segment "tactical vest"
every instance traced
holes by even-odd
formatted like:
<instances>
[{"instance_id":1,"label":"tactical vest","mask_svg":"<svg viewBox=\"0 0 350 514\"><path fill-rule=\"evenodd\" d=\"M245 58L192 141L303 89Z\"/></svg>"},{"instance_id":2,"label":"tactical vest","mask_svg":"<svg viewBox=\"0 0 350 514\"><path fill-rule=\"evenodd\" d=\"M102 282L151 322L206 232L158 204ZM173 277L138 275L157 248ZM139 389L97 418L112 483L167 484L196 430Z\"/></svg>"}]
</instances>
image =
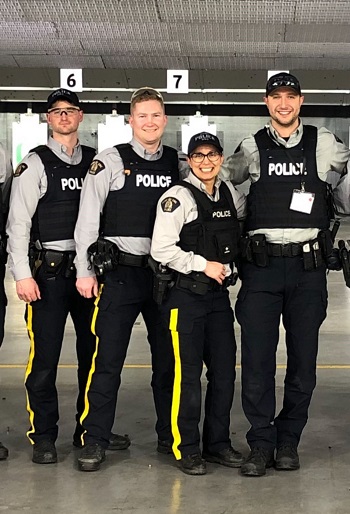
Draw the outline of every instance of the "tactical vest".
<instances>
[{"instance_id":1,"label":"tactical vest","mask_svg":"<svg viewBox=\"0 0 350 514\"><path fill-rule=\"evenodd\" d=\"M60 159L45 145L41 145L31 151L38 154L43 164L47 178L47 190L44 196L40 199L32 221L31 241L38 240L42 242L65 240L69 240L74 238L74 230L78 214L80 195L83 181L89 168L89 166L96 152L93 148L82 145L82 159L80 163L76 165L71 165L66 163Z\"/></svg>"},{"instance_id":2,"label":"tactical vest","mask_svg":"<svg viewBox=\"0 0 350 514\"><path fill-rule=\"evenodd\" d=\"M161 159L149 161L141 157L135 152L130 144L115 145L123 161L125 177L125 183L122 189L109 192L104 206L101 223L101 235L113 237L119 236L134 237L151 237L155 220L157 203L160 197L170 185L179 180L179 168L177 151L171 147L163 146L163 153Z\"/></svg>"},{"instance_id":3,"label":"tactical vest","mask_svg":"<svg viewBox=\"0 0 350 514\"><path fill-rule=\"evenodd\" d=\"M265 128L255 134L255 140L258 147L260 158L260 178L250 186L250 190L247 200L248 213L246 223L247 230L253 230L263 228L316 228L325 229L329 227L329 218L327 208L327 184L318 177L317 170L316 157L317 131L316 127L305 125L303 129L303 136L299 144L291 148L285 149L272 139ZM289 209L294 189L301 190L301 182L305 183L305 191L316 194L310 215Z\"/></svg>"},{"instance_id":4,"label":"tactical vest","mask_svg":"<svg viewBox=\"0 0 350 514\"><path fill-rule=\"evenodd\" d=\"M190 190L193 195L197 205L198 213L197 219L184 225L180 233L180 238L178 245L183 251L188 252L192 251L196 254L200 255L210 261L220 262L226 264L234 261L238 253L239 225L237 218L237 212L233 202L232 196L228 187L223 181L220 185L219 190L220 199L216 202L211 201L206 194L188 182L182 181L180 185Z\"/></svg>"}]
</instances>

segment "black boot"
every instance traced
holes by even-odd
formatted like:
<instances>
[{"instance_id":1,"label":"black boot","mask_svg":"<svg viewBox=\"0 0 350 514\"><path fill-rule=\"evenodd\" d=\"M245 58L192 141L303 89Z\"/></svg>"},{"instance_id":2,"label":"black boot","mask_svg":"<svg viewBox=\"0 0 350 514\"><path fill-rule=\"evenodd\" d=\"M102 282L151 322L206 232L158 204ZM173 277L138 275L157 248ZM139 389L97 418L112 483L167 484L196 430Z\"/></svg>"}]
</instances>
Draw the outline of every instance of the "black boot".
<instances>
[{"instance_id":1,"label":"black boot","mask_svg":"<svg viewBox=\"0 0 350 514\"><path fill-rule=\"evenodd\" d=\"M89 443L83 447L80 457L78 459L78 466L80 471L96 471L100 469L100 465L105 459L105 450L102 446L97 443Z\"/></svg>"},{"instance_id":2,"label":"black boot","mask_svg":"<svg viewBox=\"0 0 350 514\"><path fill-rule=\"evenodd\" d=\"M274 463L274 450L260 447L252 447L250 453L247 458L244 462L241 467L241 474L245 476L262 476L266 474L266 469L272 467Z\"/></svg>"},{"instance_id":3,"label":"black boot","mask_svg":"<svg viewBox=\"0 0 350 514\"><path fill-rule=\"evenodd\" d=\"M289 471L296 470L300 468L299 455L298 457L297 446L290 443L285 443L278 446L276 454L275 468L276 470Z\"/></svg>"},{"instance_id":4,"label":"black boot","mask_svg":"<svg viewBox=\"0 0 350 514\"><path fill-rule=\"evenodd\" d=\"M8 458L9 452L7 448L0 442L0 460L6 460Z\"/></svg>"},{"instance_id":5,"label":"black boot","mask_svg":"<svg viewBox=\"0 0 350 514\"><path fill-rule=\"evenodd\" d=\"M178 461L178 465L181 470L185 473L189 475L206 475L206 463L204 459L203 460L201 456L198 452L198 454L193 454L182 458Z\"/></svg>"},{"instance_id":6,"label":"black boot","mask_svg":"<svg viewBox=\"0 0 350 514\"><path fill-rule=\"evenodd\" d=\"M230 446L230 447L224 449L218 452L210 453L203 450L203 457L206 461L223 465L228 467L237 468L241 467L241 466L244 461L242 454Z\"/></svg>"},{"instance_id":7,"label":"black boot","mask_svg":"<svg viewBox=\"0 0 350 514\"><path fill-rule=\"evenodd\" d=\"M52 441L48 440L44 440L34 444L33 448L33 452L32 461L39 464L48 464L57 463L57 453L55 445Z\"/></svg>"}]
</instances>

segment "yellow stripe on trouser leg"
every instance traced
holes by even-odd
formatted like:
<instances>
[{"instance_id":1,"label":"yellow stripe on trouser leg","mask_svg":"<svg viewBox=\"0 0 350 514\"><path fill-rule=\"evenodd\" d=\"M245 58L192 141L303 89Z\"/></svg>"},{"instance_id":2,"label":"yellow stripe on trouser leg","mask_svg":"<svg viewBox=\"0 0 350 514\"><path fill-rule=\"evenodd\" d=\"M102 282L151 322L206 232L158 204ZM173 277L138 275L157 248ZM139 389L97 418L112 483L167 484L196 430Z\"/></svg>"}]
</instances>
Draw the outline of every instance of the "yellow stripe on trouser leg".
<instances>
[{"instance_id":1,"label":"yellow stripe on trouser leg","mask_svg":"<svg viewBox=\"0 0 350 514\"><path fill-rule=\"evenodd\" d=\"M178 448L181 442L181 437L178 426L178 420L180 404L181 386L182 373L181 370L181 362L179 344L179 335L177 331L178 317L178 309L172 309L170 313L170 319L169 328L171 333L175 362L175 366L174 381L172 402L171 415L171 427L174 440L173 445L173 452L176 459L180 460L182 456L180 451Z\"/></svg>"},{"instance_id":2,"label":"yellow stripe on trouser leg","mask_svg":"<svg viewBox=\"0 0 350 514\"><path fill-rule=\"evenodd\" d=\"M33 310L31 305L28 302L27 307L27 328L30 341L30 349L28 361L25 374L25 384L32 370L32 366L35 353L35 346L34 335L32 327ZM28 393L26 388L26 407L29 414L29 419L31 427L26 434L31 444L36 444L30 436L31 434L35 433L34 418L34 411L31 409L29 397Z\"/></svg>"},{"instance_id":3,"label":"yellow stripe on trouser leg","mask_svg":"<svg viewBox=\"0 0 350 514\"><path fill-rule=\"evenodd\" d=\"M99 307L98 305L101 297L104 284L100 284L99 293L94 303L95 306L92 318L91 327L91 331L96 337L96 344L94 353L92 358L92 362L87 381L85 392L84 401L85 407L83 412L80 418L80 424L82 424L84 420L87 416L89 412L89 407L90 407L89 403L88 394L92 379L92 377L95 371L95 361L98 351L99 342L99 338L96 336L95 327L97 315L98 315ZM81 436L82 445L84 445L84 436L86 432L85 430Z\"/></svg>"}]
</instances>

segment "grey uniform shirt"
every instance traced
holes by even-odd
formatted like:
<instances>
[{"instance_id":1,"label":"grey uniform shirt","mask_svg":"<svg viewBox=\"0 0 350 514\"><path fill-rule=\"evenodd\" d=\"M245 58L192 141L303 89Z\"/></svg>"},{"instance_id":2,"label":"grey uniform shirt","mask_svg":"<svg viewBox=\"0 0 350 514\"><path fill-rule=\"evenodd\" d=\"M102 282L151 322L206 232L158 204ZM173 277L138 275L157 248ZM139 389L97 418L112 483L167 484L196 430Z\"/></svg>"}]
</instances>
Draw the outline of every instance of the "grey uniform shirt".
<instances>
[{"instance_id":1,"label":"grey uniform shirt","mask_svg":"<svg viewBox=\"0 0 350 514\"><path fill-rule=\"evenodd\" d=\"M190 190L180 185L175 185L162 195L157 206L157 215L152 238L151 255L157 261L181 273L187 274L193 271L198 271L203 272L206 267L207 261L204 257L193 252L184 252L177 244L180 239L180 233L184 225L198 218L198 211L196 202ZM233 199L234 204L236 208L238 220L243 220L246 215L246 201L245 197L241 192L237 191L231 183L226 181ZM214 186L214 193L212 196L207 193L204 185L192 172L185 180L196 187L207 195L211 201L216 202L219 200L219 188L222 181L218 176ZM160 203L168 197L172 197L179 201L179 205L171 212L164 212ZM231 271L227 265L226 270L227 276Z\"/></svg>"},{"instance_id":2,"label":"grey uniform shirt","mask_svg":"<svg viewBox=\"0 0 350 514\"><path fill-rule=\"evenodd\" d=\"M222 172L225 179L231 179L234 184L240 184L248 179L252 182L256 182L260 176L260 160L259 151L254 136L252 135L242 140L238 152L228 157L225 162ZM322 180L327 182L327 175L330 170L342 173L350 154L349 149L341 142L326 128L323 127L318 129L317 136L316 159L318 176ZM282 244L286 244L291 242L298 243L313 239L317 236L319 229L315 228L304 229L298 228L278 228L274 229L261 229L250 232L250 235L261 233L265 234L267 240L272 243ZM299 144L303 134L303 124L301 120L299 126L287 141L281 138L269 122L266 126L271 136L281 145L287 148L291 148Z\"/></svg>"},{"instance_id":3,"label":"grey uniform shirt","mask_svg":"<svg viewBox=\"0 0 350 514\"><path fill-rule=\"evenodd\" d=\"M8 264L10 270L13 275L15 280L21 280L32 276L29 265L28 256L28 251L32 221L39 201L45 194L47 190L47 178L42 161L36 153L30 153L22 160L21 164L28 166L23 172L13 178L10 200L10 207L6 230L8 237L7 250L9 254ZM80 163L82 158L82 150L79 143L75 146L72 156L67 155L67 147L50 137L47 145L64 163L75 165ZM43 243L43 248L61 251L75 251L75 242L72 240L54 241Z\"/></svg>"},{"instance_id":4,"label":"grey uniform shirt","mask_svg":"<svg viewBox=\"0 0 350 514\"><path fill-rule=\"evenodd\" d=\"M6 214L8 209L9 198L11 186L12 176L12 167L11 160L8 153L5 149L1 143L0 146L0 184L2 196L3 206L3 213Z\"/></svg>"},{"instance_id":5,"label":"grey uniform shirt","mask_svg":"<svg viewBox=\"0 0 350 514\"><path fill-rule=\"evenodd\" d=\"M89 265L87 258L87 248L98 239L100 224L100 215L102 211L109 192L119 190L123 188L125 181L125 177L123 161L117 149L113 147L104 150L94 158L103 164L104 168L93 174L88 173L84 182L81 194L79 213L74 235L76 243L77 256L75 262L77 270L77 277L81 278L95 275L93 271L88 269ZM150 238L140 237L124 237L109 237L105 238L116 244L121 251L135 255L149 255L151 242ZM133 138L130 143L134 151L141 157L147 160L152 161L159 160L163 154L163 145L161 144L155 153L148 152L137 140ZM187 167L179 161L179 169L180 173ZM126 211L125 216L129 215Z\"/></svg>"}]
</instances>

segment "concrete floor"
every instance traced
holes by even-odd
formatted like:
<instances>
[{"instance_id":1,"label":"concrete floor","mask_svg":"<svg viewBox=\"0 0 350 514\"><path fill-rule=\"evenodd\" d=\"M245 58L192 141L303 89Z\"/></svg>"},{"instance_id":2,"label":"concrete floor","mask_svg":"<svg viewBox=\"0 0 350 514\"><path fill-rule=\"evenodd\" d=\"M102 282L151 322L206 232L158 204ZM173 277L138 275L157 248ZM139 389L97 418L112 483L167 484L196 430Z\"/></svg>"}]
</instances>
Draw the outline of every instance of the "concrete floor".
<instances>
[{"instance_id":1,"label":"concrete floor","mask_svg":"<svg viewBox=\"0 0 350 514\"><path fill-rule=\"evenodd\" d=\"M178 470L172 457L157 454L151 389L148 345L142 320L135 325L120 392L115 430L130 435L133 442L129 450L109 453L101 471L93 473L78 473L76 462L78 451L73 449L71 442L74 428L74 408L76 393L76 378L73 330L68 322L58 377L60 404L60 432L57 444L59 459L58 465L41 466L31 463L31 447L25 436L28 425L23 384L24 370L29 346L23 318L23 303L16 299L14 285L11 278L6 278L9 301L5 340L0 353L0 440L10 449L10 459L0 462L0 512L45 514L122 512L126 514L148 513L163 514L268 514L350 514L350 476L349 472L350 450L350 351L349 344L350 322L350 289L346 288L340 271L329 274L329 300L328 317L322 327L320 341L318 382L310 411L310 418L300 446L301 470L294 472L277 472L270 469L264 478L243 478L238 471L208 463L208 475L201 477L186 476ZM248 427L240 406L240 370L238 370L237 389L232 415L233 445L247 454L245 433ZM280 406L283 383L285 354L282 331L278 355L277 391ZM343 224L339 237L349 234L349 224ZM235 287L232 292L233 303L237 292ZM237 326L237 338L239 344L239 331Z\"/></svg>"}]
</instances>

